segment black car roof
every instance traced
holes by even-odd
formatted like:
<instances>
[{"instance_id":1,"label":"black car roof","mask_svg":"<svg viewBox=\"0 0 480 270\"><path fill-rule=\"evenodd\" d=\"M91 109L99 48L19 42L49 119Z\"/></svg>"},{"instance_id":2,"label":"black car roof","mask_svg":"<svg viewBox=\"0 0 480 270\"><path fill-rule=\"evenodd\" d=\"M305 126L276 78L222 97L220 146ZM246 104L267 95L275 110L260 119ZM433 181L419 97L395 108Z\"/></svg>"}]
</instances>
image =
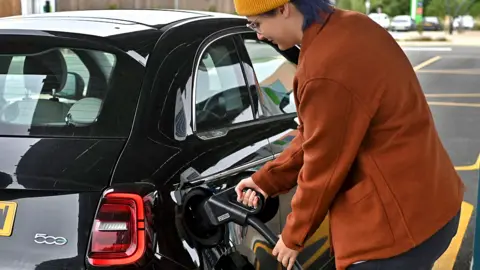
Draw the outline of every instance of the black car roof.
<instances>
[{"instance_id":1,"label":"black car roof","mask_svg":"<svg viewBox=\"0 0 480 270\"><path fill-rule=\"evenodd\" d=\"M0 29L36 30L64 32L91 35L104 37L158 28L179 21L204 17L233 18L242 18L238 16L227 14L210 12L179 10L167 10L97 10L69 11L39 14L23 16L13 16L0 19Z\"/></svg>"}]
</instances>

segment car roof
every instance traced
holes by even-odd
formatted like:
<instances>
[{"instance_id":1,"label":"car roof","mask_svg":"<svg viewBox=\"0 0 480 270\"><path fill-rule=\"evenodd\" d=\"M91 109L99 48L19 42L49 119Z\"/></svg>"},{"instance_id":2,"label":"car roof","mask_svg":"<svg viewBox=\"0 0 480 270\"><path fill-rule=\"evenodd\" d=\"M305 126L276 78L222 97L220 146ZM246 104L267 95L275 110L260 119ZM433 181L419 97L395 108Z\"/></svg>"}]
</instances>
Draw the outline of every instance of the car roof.
<instances>
[{"instance_id":1,"label":"car roof","mask_svg":"<svg viewBox=\"0 0 480 270\"><path fill-rule=\"evenodd\" d=\"M59 12L0 18L0 29L38 30L74 33L92 35L104 37L146 30L157 29L163 26L184 20L206 17L229 18L242 18L239 16L221 13L181 10L155 10L95 10L67 11Z\"/></svg>"}]
</instances>

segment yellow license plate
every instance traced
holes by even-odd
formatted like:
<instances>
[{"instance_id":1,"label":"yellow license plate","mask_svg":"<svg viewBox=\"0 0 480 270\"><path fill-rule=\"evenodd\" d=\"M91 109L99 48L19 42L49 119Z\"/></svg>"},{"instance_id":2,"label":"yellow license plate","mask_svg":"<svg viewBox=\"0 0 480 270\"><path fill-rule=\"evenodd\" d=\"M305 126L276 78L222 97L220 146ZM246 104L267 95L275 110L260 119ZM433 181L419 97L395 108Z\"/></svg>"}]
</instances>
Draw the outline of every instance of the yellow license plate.
<instances>
[{"instance_id":1,"label":"yellow license plate","mask_svg":"<svg viewBox=\"0 0 480 270\"><path fill-rule=\"evenodd\" d=\"M4 236L8 237L11 236L13 228L15 216L16 212L17 204L16 202L8 202L2 201L4 202L0 202L0 236Z\"/></svg>"}]
</instances>

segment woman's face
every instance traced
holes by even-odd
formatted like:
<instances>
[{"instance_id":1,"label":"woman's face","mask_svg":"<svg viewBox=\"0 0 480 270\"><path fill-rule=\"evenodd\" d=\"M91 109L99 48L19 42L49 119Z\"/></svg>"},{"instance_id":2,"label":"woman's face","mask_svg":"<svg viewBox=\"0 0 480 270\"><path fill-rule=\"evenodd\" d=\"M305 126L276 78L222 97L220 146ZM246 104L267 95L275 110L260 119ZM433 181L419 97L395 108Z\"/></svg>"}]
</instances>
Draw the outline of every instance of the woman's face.
<instances>
[{"instance_id":1,"label":"woman's face","mask_svg":"<svg viewBox=\"0 0 480 270\"><path fill-rule=\"evenodd\" d=\"M257 32L257 35L260 40L268 40L275 44L277 44L280 50L286 50L296 45L297 41L296 40L297 32L296 34L293 30L291 17L283 6L277 9L275 13L271 15L248 16L247 18L250 23L248 25L250 28Z\"/></svg>"}]
</instances>

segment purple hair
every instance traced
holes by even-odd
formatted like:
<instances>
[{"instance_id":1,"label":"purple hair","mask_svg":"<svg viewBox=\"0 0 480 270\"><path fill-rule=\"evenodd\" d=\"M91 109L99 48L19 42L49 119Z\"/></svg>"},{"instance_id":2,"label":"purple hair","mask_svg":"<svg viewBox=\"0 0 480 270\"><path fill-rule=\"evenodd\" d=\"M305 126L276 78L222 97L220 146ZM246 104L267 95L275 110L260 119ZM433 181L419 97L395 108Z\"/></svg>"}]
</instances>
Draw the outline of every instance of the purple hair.
<instances>
[{"instance_id":1,"label":"purple hair","mask_svg":"<svg viewBox=\"0 0 480 270\"><path fill-rule=\"evenodd\" d=\"M320 15L321 12L328 13L333 13L333 9L330 7L334 5L328 0L291 0L290 2L304 15L303 31L315 22L324 23ZM278 9L275 9L264 14L266 15L275 15Z\"/></svg>"}]
</instances>

